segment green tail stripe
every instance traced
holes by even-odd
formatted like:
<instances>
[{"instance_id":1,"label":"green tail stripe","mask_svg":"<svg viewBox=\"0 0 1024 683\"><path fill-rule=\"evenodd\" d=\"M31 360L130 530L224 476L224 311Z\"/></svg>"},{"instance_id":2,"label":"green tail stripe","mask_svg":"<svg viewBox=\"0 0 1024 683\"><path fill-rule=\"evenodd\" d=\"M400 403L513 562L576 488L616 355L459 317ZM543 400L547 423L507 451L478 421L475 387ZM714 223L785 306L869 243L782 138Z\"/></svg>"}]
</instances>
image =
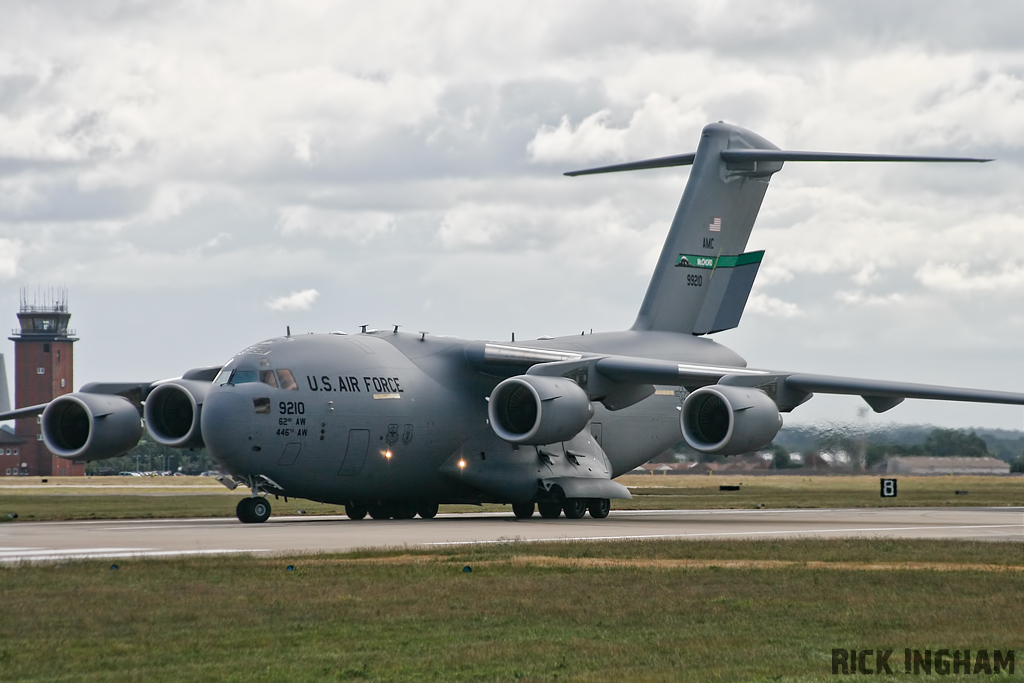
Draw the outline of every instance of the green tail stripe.
<instances>
[{"instance_id":1,"label":"green tail stripe","mask_svg":"<svg viewBox=\"0 0 1024 683\"><path fill-rule=\"evenodd\" d=\"M729 268L756 263L760 263L764 254L764 250L734 255L715 256L680 254L675 266L709 269L722 268Z\"/></svg>"}]
</instances>

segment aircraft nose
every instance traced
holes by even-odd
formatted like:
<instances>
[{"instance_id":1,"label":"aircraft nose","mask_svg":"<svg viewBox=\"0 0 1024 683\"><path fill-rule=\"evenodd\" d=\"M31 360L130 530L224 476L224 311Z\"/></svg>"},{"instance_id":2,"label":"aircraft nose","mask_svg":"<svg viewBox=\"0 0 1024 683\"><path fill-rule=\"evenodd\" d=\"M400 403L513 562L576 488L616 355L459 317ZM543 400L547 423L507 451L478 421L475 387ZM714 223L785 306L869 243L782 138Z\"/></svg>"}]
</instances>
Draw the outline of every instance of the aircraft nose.
<instances>
[{"instance_id":1,"label":"aircraft nose","mask_svg":"<svg viewBox=\"0 0 1024 683\"><path fill-rule=\"evenodd\" d=\"M227 391L214 391L206 398L201 415L201 429L204 442L210 453L214 458L223 463L241 463L248 448L248 429L253 409L252 399Z\"/></svg>"}]
</instances>

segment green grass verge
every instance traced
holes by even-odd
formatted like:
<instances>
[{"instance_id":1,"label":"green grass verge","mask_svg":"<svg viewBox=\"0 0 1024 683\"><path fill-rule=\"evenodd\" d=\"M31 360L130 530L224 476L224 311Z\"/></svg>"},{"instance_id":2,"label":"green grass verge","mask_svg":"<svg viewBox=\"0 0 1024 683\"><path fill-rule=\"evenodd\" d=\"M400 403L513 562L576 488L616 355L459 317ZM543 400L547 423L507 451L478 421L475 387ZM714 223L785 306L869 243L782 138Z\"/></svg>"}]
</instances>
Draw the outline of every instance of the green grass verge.
<instances>
[{"instance_id":1,"label":"green grass verge","mask_svg":"<svg viewBox=\"0 0 1024 683\"><path fill-rule=\"evenodd\" d=\"M618 480L631 487L634 497L632 501L613 500L613 509L649 509L782 508L1001 506L1024 506L1024 477L899 477L899 498L881 499L878 476L820 477L779 476L638 476L622 477ZM230 492L204 478L165 478L141 479L102 477L85 479L51 479L49 486L30 479L18 480L17 488L0 487L0 522L10 521L9 514L15 513L21 521L88 519L204 517L233 517L236 503L248 490ZM271 499L274 515L312 514L343 514L343 507L302 500ZM510 506L493 505L477 506L442 506L441 512L510 511ZM740 485L739 491L719 491L720 485ZM195 487L205 484L209 491L195 492Z\"/></svg>"},{"instance_id":2,"label":"green grass verge","mask_svg":"<svg viewBox=\"0 0 1024 683\"><path fill-rule=\"evenodd\" d=\"M832 681L831 648L897 650L893 663L900 671L902 649L1013 649L1024 655L1024 554L1019 543L847 540L513 544L427 551L364 551L347 555L264 558L241 557L124 561L112 572L109 560L0 568L0 679L31 681L182 680L263 681L770 681ZM878 568L912 562L941 562L941 568ZM797 563L764 569L755 564L772 560ZM750 560L752 565L716 566L726 560ZM978 564L1007 566L1005 571L977 569ZM871 680L875 677L844 676L841 680ZM600 564L617 558L633 564Z\"/></svg>"},{"instance_id":3,"label":"green grass verge","mask_svg":"<svg viewBox=\"0 0 1024 683\"><path fill-rule=\"evenodd\" d=\"M1024 506L1024 477L943 476L921 477L898 477L898 496L894 498L880 498L880 476L842 476L804 477L787 475L773 476L691 476L641 475L622 477L618 480L630 487L635 501L615 501L618 509L667 509L752 508L761 505L770 508L940 507L957 506ZM720 485L740 485L739 491L719 491Z\"/></svg>"}]
</instances>

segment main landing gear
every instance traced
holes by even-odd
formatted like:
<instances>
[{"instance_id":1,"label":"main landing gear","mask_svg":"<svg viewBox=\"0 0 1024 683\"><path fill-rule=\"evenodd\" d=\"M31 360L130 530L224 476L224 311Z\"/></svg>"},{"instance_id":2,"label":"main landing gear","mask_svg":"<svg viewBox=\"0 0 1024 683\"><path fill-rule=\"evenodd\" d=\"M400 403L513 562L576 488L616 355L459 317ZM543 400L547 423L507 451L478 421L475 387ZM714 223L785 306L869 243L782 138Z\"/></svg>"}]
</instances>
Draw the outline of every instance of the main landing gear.
<instances>
[{"instance_id":1,"label":"main landing gear","mask_svg":"<svg viewBox=\"0 0 1024 683\"><path fill-rule=\"evenodd\" d=\"M421 519L432 519L438 514L439 504L433 501L411 500L401 500L399 501L376 501L367 503L351 501L345 504L346 515L353 520L363 520L368 513L373 520L385 520L389 519L404 520L412 519L418 515Z\"/></svg>"},{"instance_id":2,"label":"main landing gear","mask_svg":"<svg viewBox=\"0 0 1024 683\"><path fill-rule=\"evenodd\" d=\"M581 519L588 511L593 519L602 519L608 517L610 510L610 499L602 499L568 498L561 502L549 501L538 502L536 506L542 518L549 519L556 519L564 513L568 519ZM527 504L513 504L513 511L517 519L527 519L533 516L534 506L531 502Z\"/></svg>"},{"instance_id":3,"label":"main landing gear","mask_svg":"<svg viewBox=\"0 0 1024 683\"><path fill-rule=\"evenodd\" d=\"M264 497L251 497L240 500L236 508L236 514L239 520L243 523L263 523L271 516L271 505Z\"/></svg>"}]
</instances>

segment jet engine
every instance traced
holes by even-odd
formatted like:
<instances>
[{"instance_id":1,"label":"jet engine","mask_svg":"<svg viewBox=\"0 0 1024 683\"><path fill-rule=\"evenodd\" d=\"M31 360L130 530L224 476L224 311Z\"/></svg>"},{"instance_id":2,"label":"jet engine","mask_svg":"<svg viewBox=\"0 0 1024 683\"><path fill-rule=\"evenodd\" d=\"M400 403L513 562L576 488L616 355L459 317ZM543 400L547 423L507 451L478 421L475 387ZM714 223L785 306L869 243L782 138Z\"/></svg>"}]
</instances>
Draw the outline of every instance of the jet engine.
<instances>
[{"instance_id":1,"label":"jet engine","mask_svg":"<svg viewBox=\"0 0 1024 683\"><path fill-rule=\"evenodd\" d=\"M782 426L782 418L774 401L761 390L739 386L713 385L700 388L689 394L683 404L680 416L680 422L684 438L689 445L700 452L727 455L734 455L754 451L769 444Z\"/></svg>"},{"instance_id":2,"label":"jet engine","mask_svg":"<svg viewBox=\"0 0 1024 683\"><path fill-rule=\"evenodd\" d=\"M143 430L139 413L135 405L122 396L90 393L71 393L57 398L50 402L42 413L41 424L44 443L51 452L63 458L81 461L91 461L117 457L131 450L140 440Z\"/></svg>"},{"instance_id":3,"label":"jet engine","mask_svg":"<svg viewBox=\"0 0 1024 683\"><path fill-rule=\"evenodd\" d=\"M203 402L210 386L209 382L181 379L157 385L150 393L145 402L144 413L147 428L154 440L163 445L178 448L196 448L204 446L200 426L200 417Z\"/></svg>"},{"instance_id":4,"label":"jet engine","mask_svg":"<svg viewBox=\"0 0 1024 683\"><path fill-rule=\"evenodd\" d=\"M507 379L496 386L489 398L488 411L491 427L500 438L514 444L543 445L568 440L584 429L594 412L586 392L573 381L562 377L522 375Z\"/></svg>"}]
</instances>

